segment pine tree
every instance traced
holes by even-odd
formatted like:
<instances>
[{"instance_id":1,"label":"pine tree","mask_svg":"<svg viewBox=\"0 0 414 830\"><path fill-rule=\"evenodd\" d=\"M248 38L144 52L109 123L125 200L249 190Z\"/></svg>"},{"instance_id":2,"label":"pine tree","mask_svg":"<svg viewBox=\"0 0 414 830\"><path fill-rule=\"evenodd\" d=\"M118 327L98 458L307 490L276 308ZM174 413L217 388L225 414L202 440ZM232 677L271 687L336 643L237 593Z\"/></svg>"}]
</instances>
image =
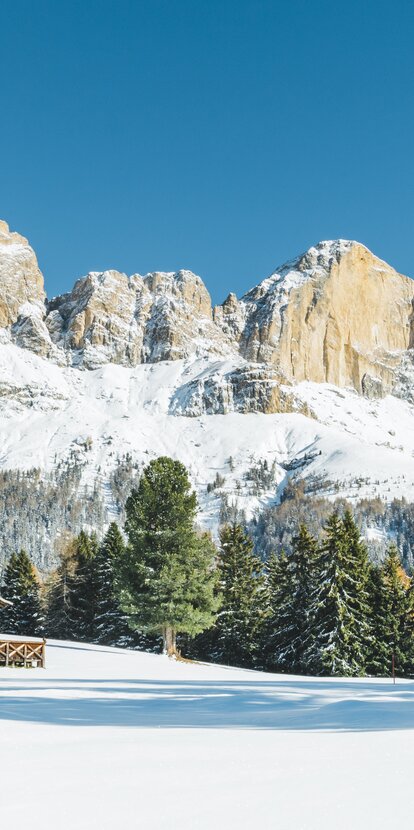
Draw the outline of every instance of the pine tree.
<instances>
[{"instance_id":1,"label":"pine tree","mask_svg":"<svg viewBox=\"0 0 414 830\"><path fill-rule=\"evenodd\" d=\"M304 654L309 645L309 623L311 599L315 588L315 576L318 552L317 542L308 531L305 525L301 523L297 534L292 541L291 555L272 565L275 572L272 576L272 581L280 579L280 586L275 585L272 593L270 618L273 628L271 643L274 663L279 670L300 673L304 670Z\"/></svg>"},{"instance_id":2,"label":"pine tree","mask_svg":"<svg viewBox=\"0 0 414 830\"><path fill-rule=\"evenodd\" d=\"M95 533L88 535L85 531L81 531L75 541L74 553L75 561L74 588L72 602L72 611L75 624L74 631L75 639L84 642L95 642L97 638L97 629L96 620L98 612L98 580L96 566L96 559L98 551L98 541Z\"/></svg>"},{"instance_id":3,"label":"pine tree","mask_svg":"<svg viewBox=\"0 0 414 830\"><path fill-rule=\"evenodd\" d=\"M214 565L216 550L209 537L196 532L194 526L197 508L196 495L191 490L187 472L183 464L166 457L161 457L152 461L144 470L137 489L131 493L126 505L126 530L129 542L119 575L121 604L128 616L131 627L144 631L162 632L165 651L170 654L176 653L176 636L179 631L193 636L212 625L218 604L215 594L216 576Z\"/></svg>"},{"instance_id":4,"label":"pine tree","mask_svg":"<svg viewBox=\"0 0 414 830\"><path fill-rule=\"evenodd\" d=\"M265 604L266 612L262 633L261 646L261 651L263 655L263 668L272 671L282 671L280 657L284 645L281 641L279 625L281 609L286 608L289 602L290 590L288 575L288 558L283 550L279 555L275 553L271 554L265 567L266 600Z\"/></svg>"},{"instance_id":5,"label":"pine tree","mask_svg":"<svg viewBox=\"0 0 414 830\"><path fill-rule=\"evenodd\" d=\"M390 672L390 650L386 632L386 621L384 615L384 587L382 577L382 569L380 565L375 564L371 564L369 577L368 592L368 598L370 613L370 623L371 637L368 650L366 666L368 674L375 676L387 676Z\"/></svg>"},{"instance_id":6,"label":"pine tree","mask_svg":"<svg viewBox=\"0 0 414 830\"><path fill-rule=\"evenodd\" d=\"M67 543L62 552L60 564L50 579L47 592L47 629L48 635L59 639L65 639L88 642L94 642L96 638L97 592L97 578L95 566L95 560L98 549L98 543L95 533L89 535L82 530L79 535Z\"/></svg>"},{"instance_id":7,"label":"pine tree","mask_svg":"<svg viewBox=\"0 0 414 830\"><path fill-rule=\"evenodd\" d=\"M132 642L132 638L125 613L121 610L116 590L116 578L118 569L122 567L122 560L125 553L125 546L123 538L117 524L113 522L108 529L94 562L96 581L96 615L94 624L96 635L96 642L100 644L129 646Z\"/></svg>"},{"instance_id":8,"label":"pine tree","mask_svg":"<svg viewBox=\"0 0 414 830\"><path fill-rule=\"evenodd\" d=\"M220 535L220 546L218 565L222 602L214 631L214 659L223 663L239 666L251 666L258 660L261 630L264 620L265 605L264 601L265 589L262 573L263 566L260 560L252 553L253 543L240 525L235 523L222 528Z\"/></svg>"},{"instance_id":9,"label":"pine tree","mask_svg":"<svg viewBox=\"0 0 414 830\"><path fill-rule=\"evenodd\" d=\"M60 561L57 569L52 573L46 586L47 592L46 632L49 637L62 640L76 640L78 633L78 624L76 600L77 583L76 574L77 563L76 554L76 538L66 538L60 550Z\"/></svg>"},{"instance_id":10,"label":"pine tree","mask_svg":"<svg viewBox=\"0 0 414 830\"><path fill-rule=\"evenodd\" d=\"M391 675L393 658L396 672L403 675L412 673L414 660L413 617L414 617L412 584L402 567L399 552L395 545L390 545L385 559L377 574L376 603L372 610L374 637L373 653L370 662L370 667L374 674Z\"/></svg>"},{"instance_id":11,"label":"pine tree","mask_svg":"<svg viewBox=\"0 0 414 830\"><path fill-rule=\"evenodd\" d=\"M2 612L1 626L10 633L18 635L35 636L42 635L44 630L44 622L40 598L40 586L36 571L30 559L23 549L18 553L13 553L8 562L4 574L2 592L4 598L14 603Z\"/></svg>"},{"instance_id":12,"label":"pine tree","mask_svg":"<svg viewBox=\"0 0 414 830\"><path fill-rule=\"evenodd\" d=\"M365 667L370 649L371 638L372 640L370 613L369 590L369 584L371 568L367 547L362 537L350 510L346 510L343 517L342 522L349 558L349 576L351 577L349 591L349 606L352 612L357 628L358 635L357 640L357 655L362 671Z\"/></svg>"},{"instance_id":13,"label":"pine tree","mask_svg":"<svg viewBox=\"0 0 414 830\"><path fill-rule=\"evenodd\" d=\"M363 673L366 654L366 641L368 634L368 606L366 593L363 589L358 573L358 558L355 552L355 540L350 539L352 534L335 512L328 520L325 528L326 539L320 550L318 561L315 587L311 601L309 619L310 640L304 658L306 669L316 674L339 675L358 675Z\"/></svg>"}]
</instances>

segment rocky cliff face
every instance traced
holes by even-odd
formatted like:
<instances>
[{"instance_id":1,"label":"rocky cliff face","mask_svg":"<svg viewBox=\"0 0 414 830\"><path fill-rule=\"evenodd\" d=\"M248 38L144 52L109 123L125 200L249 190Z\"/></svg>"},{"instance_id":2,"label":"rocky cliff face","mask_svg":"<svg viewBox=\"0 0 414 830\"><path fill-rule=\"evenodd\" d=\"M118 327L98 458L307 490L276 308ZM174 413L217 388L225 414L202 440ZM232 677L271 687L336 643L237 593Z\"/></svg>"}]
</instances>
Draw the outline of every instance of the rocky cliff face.
<instances>
[{"instance_id":1,"label":"rocky cliff face","mask_svg":"<svg viewBox=\"0 0 414 830\"><path fill-rule=\"evenodd\" d=\"M377 258L366 248L358 243L340 240L333 242L322 242L295 261L284 266L251 291L239 303L232 294L216 312L216 319L237 339L240 353L248 360L273 365L292 382L306 380L331 383L340 387L351 386L360 392L374 387L376 379L384 389L390 389L393 382L393 372L400 360L402 352L412 347L413 335L412 330L414 283Z\"/></svg>"},{"instance_id":2,"label":"rocky cliff face","mask_svg":"<svg viewBox=\"0 0 414 830\"><path fill-rule=\"evenodd\" d=\"M45 303L46 297L44 289L43 278L34 252L25 238L17 233L11 232L6 222L0 220L0 328L9 328L16 325L15 331L17 339L21 331L24 342L24 331L28 331L28 319L33 320L32 328L34 333L37 325L40 329L45 313ZM34 350L36 350L36 335L33 339ZM30 341L26 344L31 347Z\"/></svg>"},{"instance_id":3,"label":"rocky cliff face","mask_svg":"<svg viewBox=\"0 0 414 830\"><path fill-rule=\"evenodd\" d=\"M128 276L118 272L91 273L77 281L72 291L47 302L36 256L25 238L12 232L4 222L0 224L0 327L5 338L59 364L93 369L110 362L126 366L195 357L208 361L229 360L234 364L225 370L209 370L172 402L172 408L183 413L242 411L276 412L291 404L280 387L306 380L330 383L340 387L350 386L369 397L378 397L391 390L402 395L411 374L405 370L414 344L414 281L401 275L360 244L341 240L320 243L302 256L279 269L239 300L231 293L222 305L212 309L209 295L201 279L189 271Z\"/></svg>"}]
</instances>

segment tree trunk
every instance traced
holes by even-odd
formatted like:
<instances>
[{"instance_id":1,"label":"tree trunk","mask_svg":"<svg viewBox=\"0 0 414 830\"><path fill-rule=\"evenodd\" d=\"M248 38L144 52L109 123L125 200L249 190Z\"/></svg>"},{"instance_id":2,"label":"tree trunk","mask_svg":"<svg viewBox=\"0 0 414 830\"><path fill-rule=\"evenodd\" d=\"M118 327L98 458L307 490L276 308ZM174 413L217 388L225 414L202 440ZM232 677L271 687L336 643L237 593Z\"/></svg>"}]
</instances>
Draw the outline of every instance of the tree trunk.
<instances>
[{"instance_id":1,"label":"tree trunk","mask_svg":"<svg viewBox=\"0 0 414 830\"><path fill-rule=\"evenodd\" d=\"M172 656L176 655L176 632L174 628L170 625L165 625L163 628L163 653L169 655L167 656Z\"/></svg>"}]
</instances>

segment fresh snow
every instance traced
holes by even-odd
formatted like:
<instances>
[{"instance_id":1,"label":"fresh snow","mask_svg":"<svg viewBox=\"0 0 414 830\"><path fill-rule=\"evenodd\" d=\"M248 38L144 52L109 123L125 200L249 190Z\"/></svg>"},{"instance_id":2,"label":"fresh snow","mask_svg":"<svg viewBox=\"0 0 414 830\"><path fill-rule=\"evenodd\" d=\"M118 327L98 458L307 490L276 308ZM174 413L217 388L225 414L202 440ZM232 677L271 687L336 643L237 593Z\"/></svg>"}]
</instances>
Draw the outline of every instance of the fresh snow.
<instances>
[{"instance_id":1,"label":"fresh snow","mask_svg":"<svg viewBox=\"0 0 414 830\"><path fill-rule=\"evenodd\" d=\"M412 790L412 745L414 722L414 682L405 680L393 686L390 679L327 679L274 675L215 666L174 662L165 657L110 648L50 641L47 647L47 669L0 669L0 766L2 827L12 830L120 830L139 827L151 830L252 830L366 830L410 826L414 805Z\"/></svg>"},{"instance_id":2,"label":"fresh snow","mask_svg":"<svg viewBox=\"0 0 414 830\"><path fill-rule=\"evenodd\" d=\"M187 384L214 370L217 379L232 368L232 361L180 360L140 365L132 369L110 363L93 371L59 366L6 342L0 348L0 467L49 470L62 458L76 457L84 467L83 484L91 487L97 478L101 480L103 491L117 457L129 452L140 465L161 454L177 457L187 466L201 503L200 523L215 530L221 502L217 492L206 493L207 484L214 481L217 472L225 477L224 492L251 516L278 499L294 467L302 475L332 482L323 494L333 498L340 494L354 499L377 495L387 500L403 495L411 501L414 488L414 406L408 402L389 396L381 400L369 400L348 389L338 389L328 384L302 383L291 389L297 401L308 405L314 418L295 413L269 415L234 413L190 417L177 414ZM247 475L251 467L263 460L275 465L275 481L273 487L258 497L252 495ZM233 472L228 462L231 456L234 464Z\"/></svg>"}]
</instances>

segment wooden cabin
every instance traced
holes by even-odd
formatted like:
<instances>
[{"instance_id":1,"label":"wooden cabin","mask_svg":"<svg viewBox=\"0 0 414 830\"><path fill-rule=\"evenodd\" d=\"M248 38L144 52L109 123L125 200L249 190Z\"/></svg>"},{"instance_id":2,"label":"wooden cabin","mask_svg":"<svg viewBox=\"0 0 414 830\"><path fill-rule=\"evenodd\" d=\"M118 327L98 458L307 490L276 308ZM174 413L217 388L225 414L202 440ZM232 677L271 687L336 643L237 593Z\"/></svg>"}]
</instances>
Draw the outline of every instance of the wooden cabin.
<instances>
[{"instance_id":1,"label":"wooden cabin","mask_svg":"<svg viewBox=\"0 0 414 830\"><path fill-rule=\"evenodd\" d=\"M45 667L45 652L46 640L41 638L3 634L0 633L0 667L19 666L29 668ZM13 604L0 596L0 610Z\"/></svg>"}]
</instances>

